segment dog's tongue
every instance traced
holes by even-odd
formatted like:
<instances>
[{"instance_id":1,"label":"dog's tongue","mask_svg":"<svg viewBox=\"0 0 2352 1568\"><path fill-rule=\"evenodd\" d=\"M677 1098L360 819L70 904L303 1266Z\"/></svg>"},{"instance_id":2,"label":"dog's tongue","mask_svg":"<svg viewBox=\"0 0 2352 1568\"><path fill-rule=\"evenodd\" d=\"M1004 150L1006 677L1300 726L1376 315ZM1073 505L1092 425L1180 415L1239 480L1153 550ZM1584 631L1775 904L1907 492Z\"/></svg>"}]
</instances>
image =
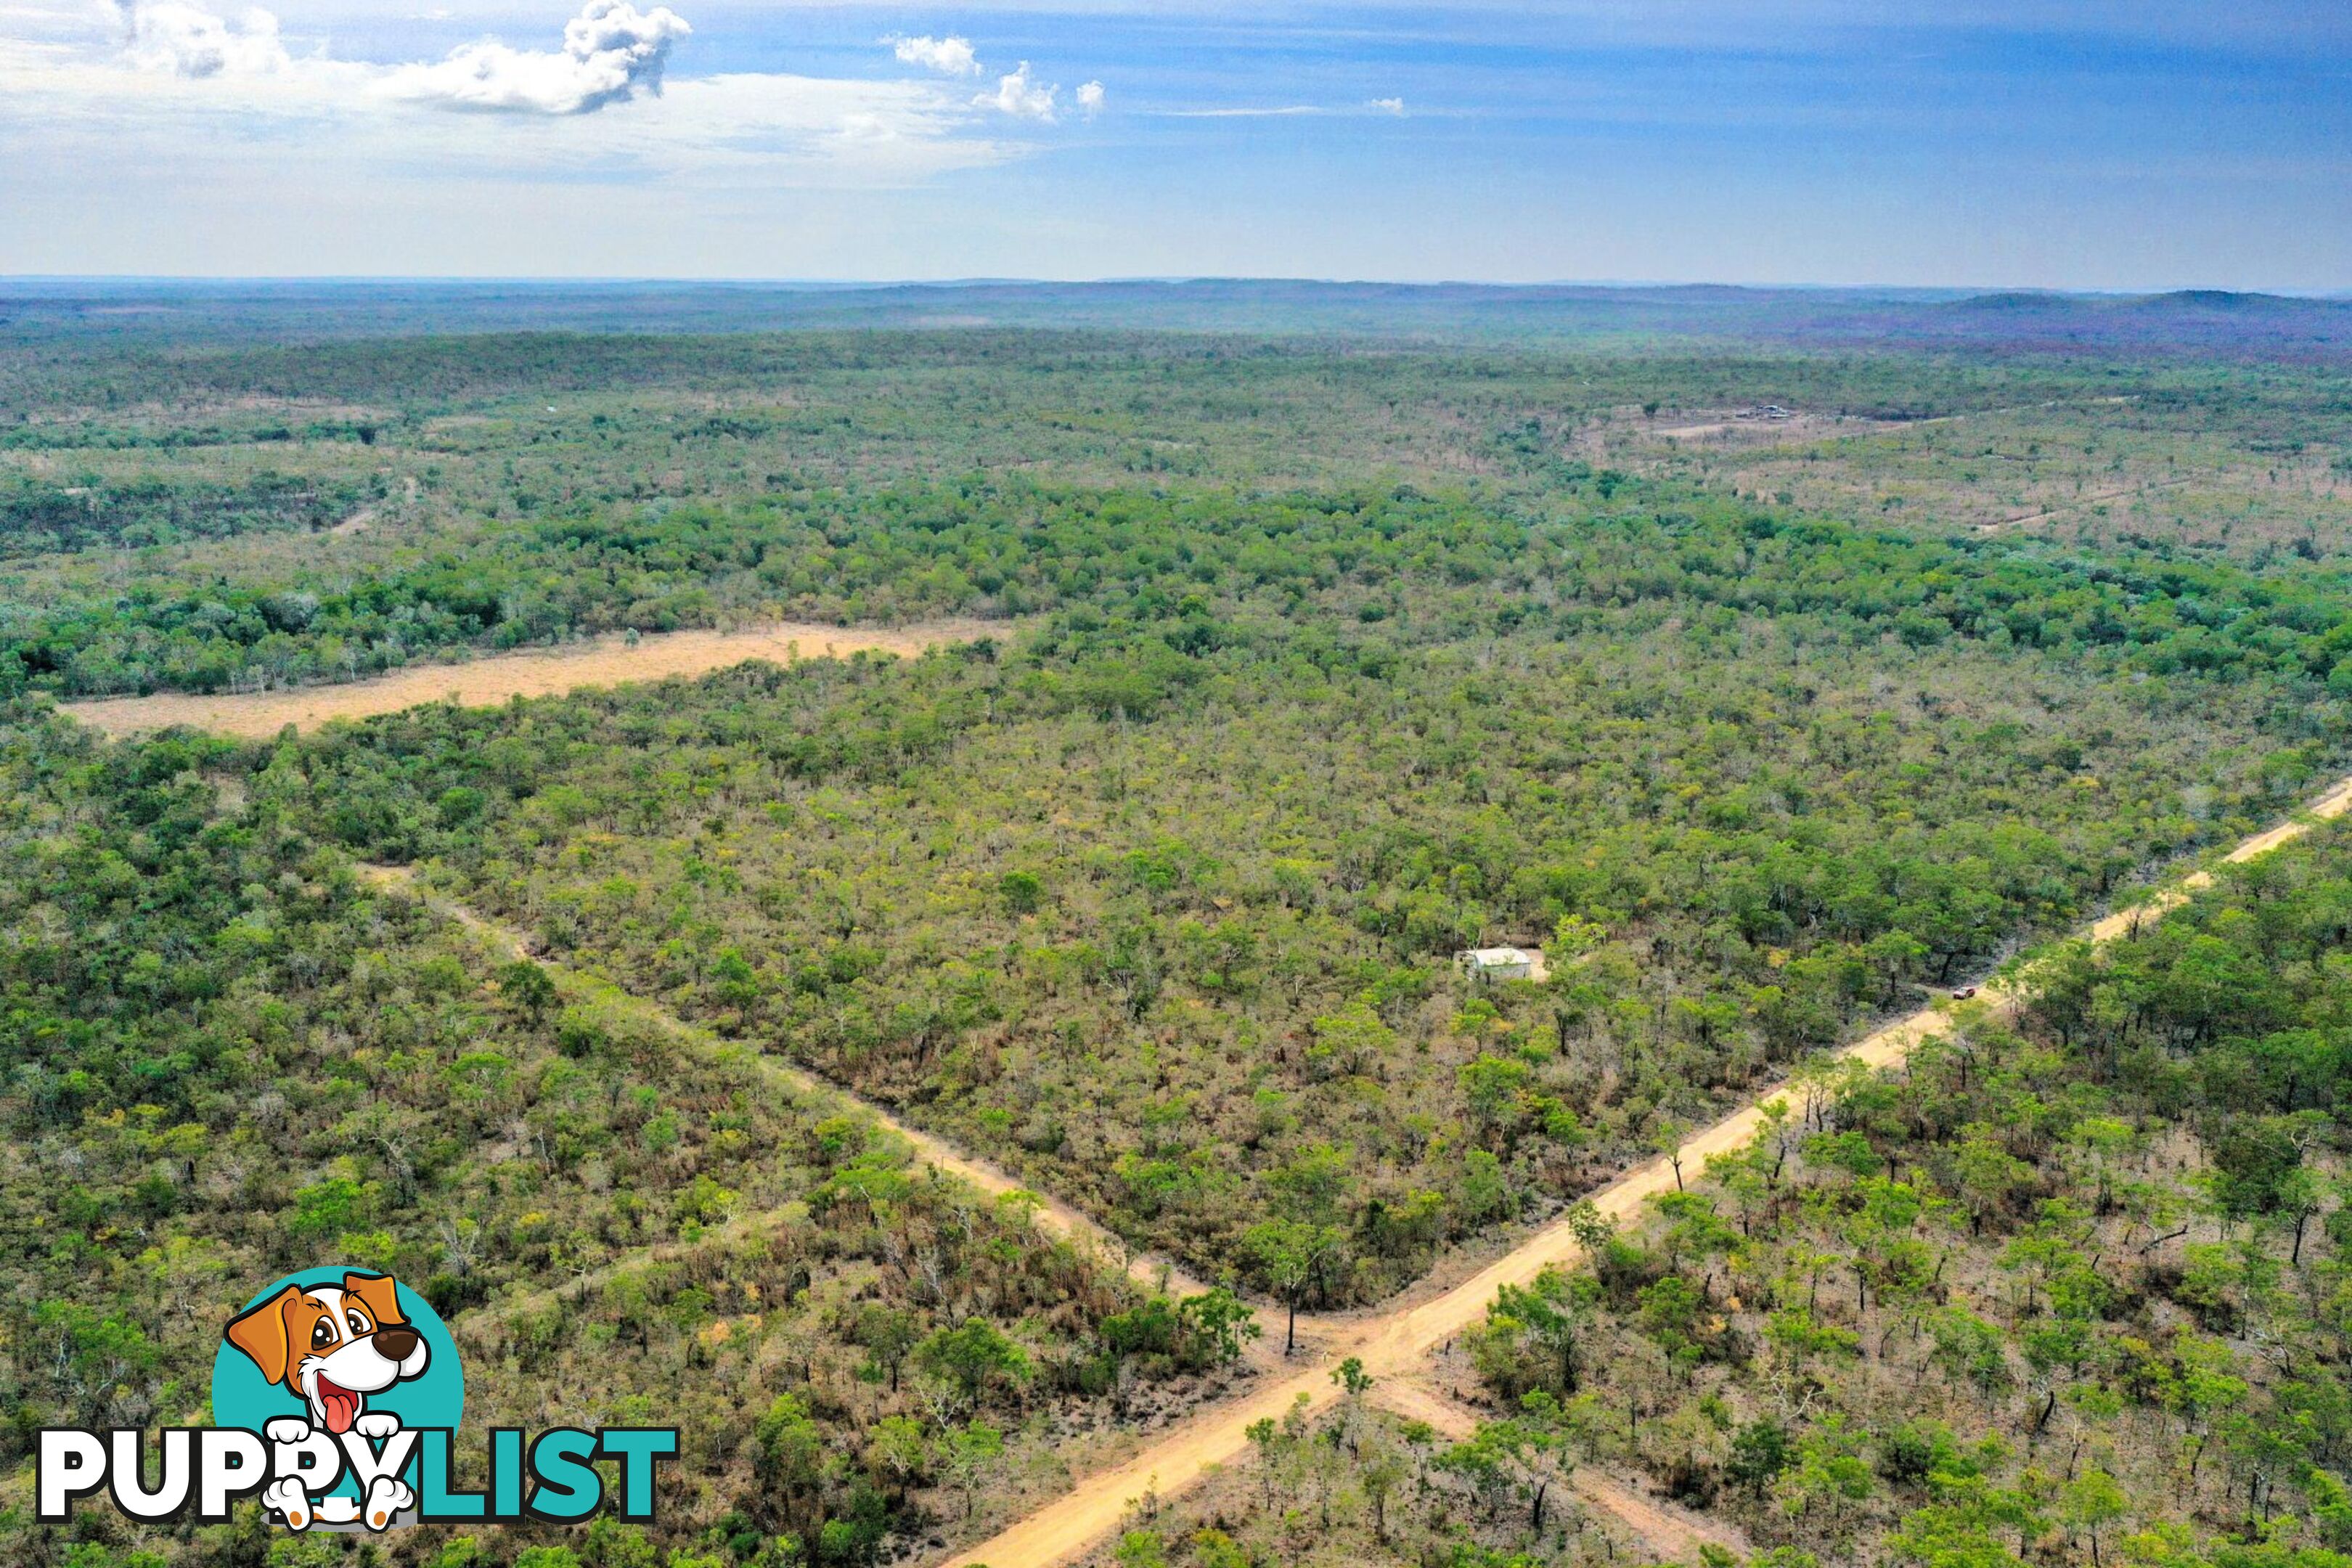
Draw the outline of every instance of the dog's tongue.
<instances>
[{"instance_id":1,"label":"dog's tongue","mask_svg":"<svg viewBox=\"0 0 2352 1568\"><path fill-rule=\"evenodd\" d=\"M318 1393L330 1431L338 1436L349 1431L353 1425L361 1405L360 1396L321 1377L318 1384Z\"/></svg>"}]
</instances>

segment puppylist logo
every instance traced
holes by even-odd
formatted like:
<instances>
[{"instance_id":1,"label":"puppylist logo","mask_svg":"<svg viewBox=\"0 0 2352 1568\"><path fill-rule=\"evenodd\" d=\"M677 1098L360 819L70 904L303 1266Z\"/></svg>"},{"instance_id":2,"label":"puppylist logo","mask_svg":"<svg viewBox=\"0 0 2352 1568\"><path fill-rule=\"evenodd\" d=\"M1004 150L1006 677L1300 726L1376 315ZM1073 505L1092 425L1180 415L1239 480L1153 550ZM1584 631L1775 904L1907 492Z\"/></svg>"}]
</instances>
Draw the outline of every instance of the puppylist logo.
<instances>
[{"instance_id":1,"label":"puppylist logo","mask_svg":"<svg viewBox=\"0 0 2352 1568\"><path fill-rule=\"evenodd\" d=\"M389 1275L326 1267L289 1275L259 1292L226 1323L213 1373L214 1427L168 1427L157 1435L156 1484L149 1487L140 1429L47 1428L39 1433L37 1465L37 1515L43 1522L65 1521L75 1500L105 1490L119 1511L140 1521L226 1521L236 1500L257 1496L274 1521L297 1532L317 1526L377 1531L412 1522L583 1521L609 1502L598 1460L612 1463L611 1511L630 1521L654 1518L656 1467L679 1449L676 1428L551 1428L529 1440L519 1427L490 1430L485 1489L457 1489L451 1460L465 1394L456 1343L430 1303Z\"/></svg>"}]
</instances>

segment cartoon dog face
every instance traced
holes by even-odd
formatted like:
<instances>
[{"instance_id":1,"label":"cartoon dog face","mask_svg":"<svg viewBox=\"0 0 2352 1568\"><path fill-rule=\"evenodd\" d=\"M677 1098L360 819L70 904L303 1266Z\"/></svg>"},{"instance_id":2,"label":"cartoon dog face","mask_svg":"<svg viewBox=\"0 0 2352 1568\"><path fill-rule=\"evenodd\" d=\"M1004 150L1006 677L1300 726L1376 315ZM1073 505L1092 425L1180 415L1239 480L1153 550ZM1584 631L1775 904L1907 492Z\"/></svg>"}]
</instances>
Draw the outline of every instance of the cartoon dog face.
<instances>
[{"instance_id":1,"label":"cartoon dog face","mask_svg":"<svg viewBox=\"0 0 2352 1568\"><path fill-rule=\"evenodd\" d=\"M339 1436L350 1430L363 1410L365 1396L421 1374L427 1365L428 1347L399 1310L394 1279L387 1276L345 1273L341 1286L290 1286L228 1322L226 1340L251 1358L271 1383L281 1384L305 1401L313 1426Z\"/></svg>"}]
</instances>

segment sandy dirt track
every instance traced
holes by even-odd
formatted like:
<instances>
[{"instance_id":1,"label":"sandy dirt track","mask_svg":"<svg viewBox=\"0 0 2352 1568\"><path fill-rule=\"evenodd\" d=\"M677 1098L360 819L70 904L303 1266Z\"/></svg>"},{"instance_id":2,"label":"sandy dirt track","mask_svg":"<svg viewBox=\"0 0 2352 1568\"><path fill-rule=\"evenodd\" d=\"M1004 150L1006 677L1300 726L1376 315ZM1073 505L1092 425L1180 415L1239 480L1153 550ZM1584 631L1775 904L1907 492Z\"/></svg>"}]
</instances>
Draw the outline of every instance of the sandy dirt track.
<instances>
[{"instance_id":1,"label":"sandy dirt track","mask_svg":"<svg viewBox=\"0 0 2352 1568\"><path fill-rule=\"evenodd\" d=\"M851 627L791 623L737 632L689 631L646 636L633 647L616 635L562 647L488 657L465 663L413 667L349 684L290 688L243 694L162 693L147 697L100 699L61 705L62 712L117 737L180 724L247 739L268 739L289 724L305 730L332 720L371 717L449 699L467 706L495 705L513 697L556 696L577 689L704 674L757 658L779 662L879 650L910 657L940 644L1008 635L1008 624L944 619L898 627Z\"/></svg>"},{"instance_id":2,"label":"sandy dirt track","mask_svg":"<svg viewBox=\"0 0 2352 1568\"><path fill-rule=\"evenodd\" d=\"M1537 1233L1494 1263L1430 1300L1363 1321L1323 1347L1322 1353L1296 1373L1258 1386L1233 1402L1202 1410L1129 1460L1097 1474L987 1541L945 1560L946 1568L1045 1568L1070 1558L1123 1524L1132 1500L1150 1491L1165 1498L1196 1484L1211 1467L1231 1463L1247 1448L1247 1426L1265 1416L1279 1417L1302 1397L1314 1409L1338 1397L1330 1374L1344 1356L1355 1354L1377 1379L1410 1379L1429 1352L1478 1322L1501 1284L1524 1285L1547 1267L1573 1265L1584 1251L1565 1217ZM1840 1053L1875 1069L1897 1066L1919 1043L1945 1028L1946 1012L1935 1005L1876 1030ZM1673 1162L1664 1156L1639 1166L1591 1195L1596 1208L1622 1226L1637 1218L1647 1200L1675 1186ZM2336 818L2352 807L2352 779L2346 779L2296 816L2240 843L2225 858L2240 864L2303 836L2315 821ZM1761 1131L1766 1117L1760 1102L1750 1104L1693 1137L1678 1152L1686 1173L1702 1169L1707 1156L1741 1148ZM2082 934L2095 942L2113 941L2179 903L2212 879L2201 871L2138 904L2101 919ZM2014 1012L2020 998L2009 989L1988 984L1979 1000L1996 1012Z\"/></svg>"}]
</instances>

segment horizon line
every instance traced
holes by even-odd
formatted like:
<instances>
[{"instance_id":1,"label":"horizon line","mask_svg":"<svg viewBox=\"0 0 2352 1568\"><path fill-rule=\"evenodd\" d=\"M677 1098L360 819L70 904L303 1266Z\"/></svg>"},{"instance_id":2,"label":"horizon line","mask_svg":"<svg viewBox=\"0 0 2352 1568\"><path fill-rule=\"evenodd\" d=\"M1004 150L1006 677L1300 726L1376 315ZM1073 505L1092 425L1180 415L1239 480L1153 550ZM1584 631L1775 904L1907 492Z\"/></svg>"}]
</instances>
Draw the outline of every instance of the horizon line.
<instances>
[{"instance_id":1,"label":"horizon line","mask_svg":"<svg viewBox=\"0 0 2352 1568\"><path fill-rule=\"evenodd\" d=\"M1412 279L1268 274L1138 274L1072 279L1009 276L846 279L676 274L320 273L316 274L0 273L0 289L20 285L220 287L331 285L503 286L567 289L659 286L846 292L908 289L1158 287L1243 284L1429 290L1464 288L1512 293L1552 289L1602 289L1657 292L1712 289L1757 293L1989 295L2126 300L2202 294L2352 303L2352 286L2324 289L2185 283L2094 287L2011 283L1763 282L1698 279L1568 279L1511 281L1474 279Z\"/></svg>"}]
</instances>

